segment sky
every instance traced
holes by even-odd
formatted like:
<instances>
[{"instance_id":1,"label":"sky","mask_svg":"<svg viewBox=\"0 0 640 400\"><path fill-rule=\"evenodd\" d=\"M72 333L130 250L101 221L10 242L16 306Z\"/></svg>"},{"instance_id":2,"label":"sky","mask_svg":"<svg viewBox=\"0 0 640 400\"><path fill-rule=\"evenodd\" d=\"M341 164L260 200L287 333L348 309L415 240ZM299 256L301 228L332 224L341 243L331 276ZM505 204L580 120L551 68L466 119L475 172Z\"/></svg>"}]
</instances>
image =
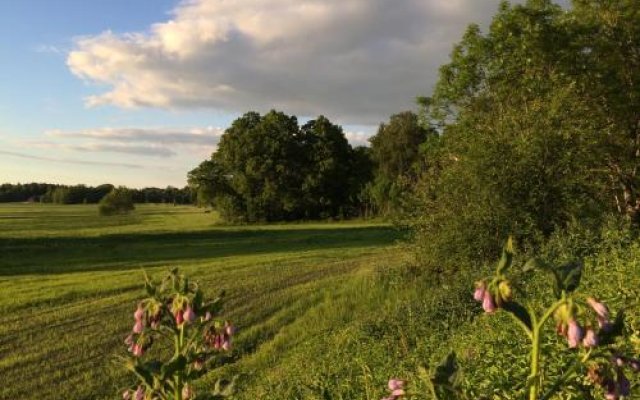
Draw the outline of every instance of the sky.
<instances>
[{"instance_id":1,"label":"sky","mask_svg":"<svg viewBox=\"0 0 640 400\"><path fill-rule=\"evenodd\" d=\"M430 94L437 77L439 66L447 62L450 51L470 22L486 26L499 5L497 0L0 0L0 182L39 182L95 185L105 183L135 187L185 186L187 173L212 153L220 136L233 120L247 111L266 112L273 108L298 117L300 124L321 114L342 126L352 145L362 145L391 114L415 108L415 97Z\"/></svg>"}]
</instances>

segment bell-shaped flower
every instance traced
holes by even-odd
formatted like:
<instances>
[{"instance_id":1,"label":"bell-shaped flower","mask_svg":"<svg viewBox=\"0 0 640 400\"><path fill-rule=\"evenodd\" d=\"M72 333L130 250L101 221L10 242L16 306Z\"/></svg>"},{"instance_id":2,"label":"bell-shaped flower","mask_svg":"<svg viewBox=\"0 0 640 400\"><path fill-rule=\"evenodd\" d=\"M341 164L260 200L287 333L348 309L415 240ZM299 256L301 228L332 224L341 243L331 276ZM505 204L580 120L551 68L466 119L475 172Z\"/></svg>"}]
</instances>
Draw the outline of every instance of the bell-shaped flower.
<instances>
[{"instance_id":1,"label":"bell-shaped flower","mask_svg":"<svg viewBox=\"0 0 640 400\"><path fill-rule=\"evenodd\" d=\"M137 321L141 321L144 317L145 311L142 305L138 305L138 307L134 313L134 319Z\"/></svg>"},{"instance_id":2,"label":"bell-shaped flower","mask_svg":"<svg viewBox=\"0 0 640 400\"><path fill-rule=\"evenodd\" d=\"M183 313L183 319L188 323L190 323L194 321L196 317L196 316L191 306L189 305Z\"/></svg>"},{"instance_id":3,"label":"bell-shaped flower","mask_svg":"<svg viewBox=\"0 0 640 400\"><path fill-rule=\"evenodd\" d=\"M587 328L586 332L582 341L584 347L586 348L590 348L594 347L598 345L598 338L596 333L595 332L592 328Z\"/></svg>"},{"instance_id":4,"label":"bell-shaped flower","mask_svg":"<svg viewBox=\"0 0 640 400\"><path fill-rule=\"evenodd\" d=\"M587 302L595 312L599 318L600 318L604 320L609 320L609 311L606 305L602 303L597 301L595 298L591 297L587 298Z\"/></svg>"},{"instance_id":5,"label":"bell-shaped flower","mask_svg":"<svg viewBox=\"0 0 640 400\"><path fill-rule=\"evenodd\" d=\"M138 386L138 387L135 393L135 400L144 400L145 394L145 388L142 386Z\"/></svg>"},{"instance_id":6,"label":"bell-shaped flower","mask_svg":"<svg viewBox=\"0 0 640 400\"><path fill-rule=\"evenodd\" d=\"M492 313L496 310L496 306L492 295L489 291L490 290L486 290L484 293L482 304L483 310L487 313Z\"/></svg>"},{"instance_id":7,"label":"bell-shaped flower","mask_svg":"<svg viewBox=\"0 0 640 400\"><path fill-rule=\"evenodd\" d=\"M577 348L580 343L583 337L583 331L581 327L575 319L571 319L568 323L567 338L568 344L570 348Z\"/></svg>"},{"instance_id":8,"label":"bell-shaped flower","mask_svg":"<svg viewBox=\"0 0 640 400\"><path fill-rule=\"evenodd\" d=\"M403 380L393 378L388 381L388 389L392 391L400 389L404 389L405 381Z\"/></svg>"},{"instance_id":9,"label":"bell-shaped flower","mask_svg":"<svg viewBox=\"0 0 640 400\"><path fill-rule=\"evenodd\" d=\"M142 332L144 328L144 326L142 320L137 320L132 330L134 334L135 333L138 334Z\"/></svg>"}]
</instances>

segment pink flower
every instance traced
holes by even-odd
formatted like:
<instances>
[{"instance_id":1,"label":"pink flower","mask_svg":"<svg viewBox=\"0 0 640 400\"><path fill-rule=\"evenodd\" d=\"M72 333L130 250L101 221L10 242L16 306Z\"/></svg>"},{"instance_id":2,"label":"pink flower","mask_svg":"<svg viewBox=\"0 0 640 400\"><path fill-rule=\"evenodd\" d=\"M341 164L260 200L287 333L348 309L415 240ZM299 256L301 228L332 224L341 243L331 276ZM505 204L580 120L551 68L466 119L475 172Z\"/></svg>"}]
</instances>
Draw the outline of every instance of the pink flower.
<instances>
[{"instance_id":1,"label":"pink flower","mask_svg":"<svg viewBox=\"0 0 640 400\"><path fill-rule=\"evenodd\" d=\"M404 387L405 381L393 378L388 381L388 386L389 390L394 391L394 390L403 389Z\"/></svg>"},{"instance_id":2,"label":"pink flower","mask_svg":"<svg viewBox=\"0 0 640 400\"><path fill-rule=\"evenodd\" d=\"M485 282L481 281L477 283L476 282L476 286L473 297L475 301L480 302L482 302L485 294L486 288L486 286Z\"/></svg>"},{"instance_id":3,"label":"pink flower","mask_svg":"<svg viewBox=\"0 0 640 400\"><path fill-rule=\"evenodd\" d=\"M640 360L636 359L630 359L629 362L629 366L636 372L640 372Z\"/></svg>"},{"instance_id":4,"label":"pink flower","mask_svg":"<svg viewBox=\"0 0 640 400\"><path fill-rule=\"evenodd\" d=\"M593 298L594 297L589 297L588 299L587 297L587 302L601 319L606 320L610 319L609 318L609 311L607 307L607 306Z\"/></svg>"},{"instance_id":5,"label":"pink flower","mask_svg":"<svg viewBox=\"0 0 640 400\"><path fill-rule=\"evenodd\" d=\"M229 336L233 336L235 332L235 327L232 325L227 321L226 323L225 321L225 333Z\"/></svg>"},{"instance_id":6,"label":"pink flower","mask_svg":"<svg viewBox=\"0 0 640 400\"><path fill-rule=\"evenodd\" d=\"M187 307L183 314L183 319L188 323L190 323L194 321L196 317L194 312L191 306L187 306Z\"/></svg>"},{"instance_id":7,"label":"pink flower","mask_svg":"<svg viewBox=\"0 0 640 400\"><path fill-rule=\"evenodd\" d=\"M182 310L176 310L174 315L176 323L178 326L182 325L184 321L184 318Z\"/></svg>"},{"instance_id":8,"label":"pink flower","mask_svg":"<svg viewBox=\"0 0 640 400\"><path fill-rule=\"evenodd\" d=\"M568 344L570 348L576 348L579 344L582 339L583 335L583 331L579 324L573 319L571 319L568 324L568 329L567 336Z\"/></svg>"},{"instance_id":9,"label":"pink flower","mask_svg":"<svg viewBox=\"0 0 640 400\"><path fill-rule=\"evenodd\" d=\"M138 387L135 393L135 400L144 400L145 392L145 390L143 386L138 386Z\"/></svg>"},{"instance_id":10,"label":"pink flower","mask_svg":"<svg viewBox=\"0 0 640 400\"><path fill-rule=\"evenodd\" d=\"M142 346L140 344L136 343L134 343L132 347L132 352L134 356L139 357L143 355L144 354L144 350Z\"/></svg>"},{"instance_id":11,"label":"pink flower","mask_svg":"<svg viewBox=\"0 0 640 400\"><path fill-rule=\"evenodd\" d=\"M482 305L483 308L486 313L493 313L496 309L495 303L494 302L493 297L490 292L487 289L484 293Z\"/></svg>"},{"instance_id":12,"label":"pink flower","mask_svg":"<svg viewBox=\"0 0 640 400\"><path fill-rule=\"evenodd\" d=\"M231 348L231 344L229 340L230 339L224 339L221 346L224 351L229 351Z\"/></svg>"},{"instance_id":13,"label":"pink flower","mask_svg":"<svg viewBox=\"0 0 640 400\"><path fill-rule=\"evenodd\" d=\"M212 316L211 312L207 311L205 314L204 318L203 316L203 321L206 321L204 322L211 320Z\"/></svg>"},{"instance_id":14,"label":"pink flower","mask_svg":"<svg viewBox=\"0 0 640 400\"><path fill-rule=\"evenodd\" d=\"M582 341L583 345L585 348L589 348L594 347L598 345L598 338L596 334L593 329L589 328L588 328L584 337Z\"/></svg>"},{"instance_id":15,"label":"pink flower","mask_svg":"<svg viewBox=\"0 0 640 400\"><path fill-rule=\"evenodd\" d=\"M144 315L145 312L143 307L140 305L139 305L134 314L134 319L137 321L139 321L143 319Z\"/></svg>"},{"instance_id":16,"label":"pink flower","mask_svg":"<svg viewBox=\"0 0 640 400\"><path fill-rule=\"evenodd\" d=\"M135 324L133 328L133 332L137 334L141 333L143 331L144 327L143 322L140 320L138 320Z\"/></svg>"}]
</instances>

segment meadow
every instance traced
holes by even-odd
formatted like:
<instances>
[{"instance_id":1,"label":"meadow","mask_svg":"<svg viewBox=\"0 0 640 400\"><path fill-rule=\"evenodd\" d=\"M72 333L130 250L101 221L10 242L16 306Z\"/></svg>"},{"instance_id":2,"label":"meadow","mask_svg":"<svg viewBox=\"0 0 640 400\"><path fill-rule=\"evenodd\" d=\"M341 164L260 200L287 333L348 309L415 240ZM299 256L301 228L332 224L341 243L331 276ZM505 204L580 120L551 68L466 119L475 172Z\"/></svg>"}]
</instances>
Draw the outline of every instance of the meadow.
<instances>
[{"instance_id":1,"label":"meadow","mask_svg":"<svg viewBox=\"0 0 640 400\"><path fill-rule=\"evenodd\" d=\"M238 378L235 399L381 399L386 393L386 381L393 376L410 380L414 399L431 398L417 371L419 366L431 367L453 348L465 369L462 381L479 398L506 398L501 393L521 390L526 379L525 342L515 334L518 328L501 313L488 317L471 298L473 281L490 271L490 267L469 268L437 279L416 269L400 232L385 223L341 222L230 226L222 225L214 215L193 207L162 205L140 205L132 215L98 218L95 206L83 205L71 206L12 204L0 206L0 345L0 399L117 399L122 388L135 382L114 360L126 352L123 339L131 329L136 300L144 296L142 270L157 278L175 266L199 282L209 297L226 290L225 315L239 327L233 349L222 366L200 381L196 390L209 391L216 380ZM585 258L584 292L600 297L615 310L625 305L628 309L628 324L636 352L640 351L639 269L640 241L614 238L602 244L598 253ZM535 304L542 303L550 288L544 277L522 277Z\"/></svg>"}]
</instances>

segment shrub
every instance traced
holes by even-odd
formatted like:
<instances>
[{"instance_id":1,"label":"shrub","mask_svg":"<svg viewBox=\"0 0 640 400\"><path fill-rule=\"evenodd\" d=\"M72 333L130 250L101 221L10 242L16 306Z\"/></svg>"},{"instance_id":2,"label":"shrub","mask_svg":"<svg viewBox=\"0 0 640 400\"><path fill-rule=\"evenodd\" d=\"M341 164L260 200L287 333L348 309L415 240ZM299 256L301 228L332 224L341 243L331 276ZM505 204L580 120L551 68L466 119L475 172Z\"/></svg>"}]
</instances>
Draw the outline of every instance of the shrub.
<instances>
[{"instance_id":1,"label":"shrub","mask_svg":"<svg viewBox=\"0 0 640 400\"><path fill-rule=\"evenodd\" d=\"M114 189L101 200L98 207L99 214L103 216L108 216L118 214L127 214L135 209L131 191L123 187L114 188Z\"/></svg>"}]
</instances>

